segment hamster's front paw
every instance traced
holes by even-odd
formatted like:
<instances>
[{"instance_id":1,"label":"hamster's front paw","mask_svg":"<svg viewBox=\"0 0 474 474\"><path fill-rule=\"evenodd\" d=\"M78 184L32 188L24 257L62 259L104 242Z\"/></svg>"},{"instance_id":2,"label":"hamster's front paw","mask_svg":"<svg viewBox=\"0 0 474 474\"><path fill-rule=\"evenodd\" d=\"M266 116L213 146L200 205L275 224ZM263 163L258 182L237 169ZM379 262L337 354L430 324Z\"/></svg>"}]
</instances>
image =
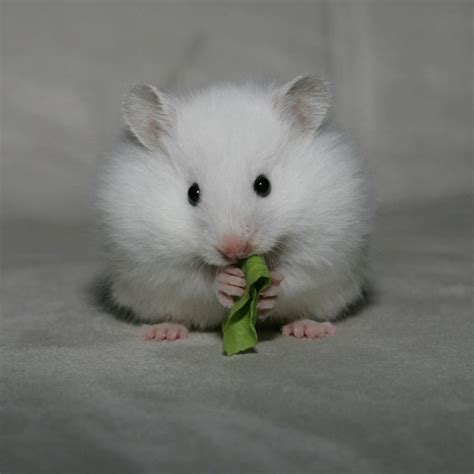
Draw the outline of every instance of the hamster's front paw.
<instances>
[{"instance_id":1,"label":"hamster's front paw","mask_svg":"<svg viewBox=\"0 0 474 474\"><path fill-rule=\"evenodd\" d=\"M240 268L233 266L228 266L217 276L217 295L218 299L223 306L227 308L231 308L235 302L234 298L242 296L245 290L246 284L244 273Z\"/></svg>"},{"instance_id":2,"label":"hamster's front paw","mask_svg":"<svg viewBox=\"0 0 474 474\"><path fill-rule=\"evenodd\" d=\"M297 338L307 338L311 339L322 338L334 335L336 330L333 324L326 322L318 322L307 319L301 319L303 320L298 320L285 325L281 328L282 334L286 336L293 336Z\"/></svg>"},{"instance_id":3,"label":"hamster's front paw","mask_svg":"<svg viewBox=\"0 0 474 474\"><path fill-rule=\"evenodd\" d=\"M144 340L149 340L164 341L162 340L173 341L186 339L188 335L188 331L186 327L180 324L170 323L162 323L154 325L147 325L143 326L141 330L141 334Z\"/></svg>"},{"instance_id":4,"label":"hamster's front paw","mask_svg":"<svg viewBox=\"0 0 474 474\"><path fill-rule=\"evenodd\" d=\"M264 318L274 309L278 296L280 292L280 286L284 278L279 272L273 271L271 274L272 280L270 286L264 290L264 291L260 296L259 301L257 304L258 314L260 318Z\"/></svg>"},{"instance_id":5,"label":"hamster's front paw","mask_svg":"<svg viewBox=\"0 0 474 474\"><path fill-rule=\"evenodd\" d=\"M222 305L229 309L235 304L235 299L241 297L244 293L246 286L245 276L243 271L239 268L234 266L228 266L217 276L217 296ZM272 280L270 285L260 296L257 306L259 317L264 317L270 313L274 308L280 289L280 285L283 280L282 274L275 272L271 272Z\"/></svg>"}]
</instances>

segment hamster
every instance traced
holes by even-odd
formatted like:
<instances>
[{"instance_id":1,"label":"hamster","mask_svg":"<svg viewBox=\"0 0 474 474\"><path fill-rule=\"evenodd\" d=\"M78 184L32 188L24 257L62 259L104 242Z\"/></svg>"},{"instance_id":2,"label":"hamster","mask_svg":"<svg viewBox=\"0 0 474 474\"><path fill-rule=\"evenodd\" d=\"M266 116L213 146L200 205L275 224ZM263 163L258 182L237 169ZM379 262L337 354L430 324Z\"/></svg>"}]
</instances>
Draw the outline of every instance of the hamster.
<instances>
[{"instance_id":1,"label":"hamster","mask_svg":"<svg viewBox=\"0 0 474 474\"><path fill-rule=\"evenodd\" d=\"M253 253L264 257L272 273L272 282L258 302L259 315L281 326L283 334L303 338L317 338L334 334L334 326L329 322L361 297L367 274L367 247L372 217L371 187L364 164L346 137L329 125L331 97L328 83L315 76L299 76L285 85L219 84L178 99L149 85L135 86L124 96L122 106L125 131L114 151L104 162L100 173L97 200L104 246L106 272L114 304L132 311L137 320L144 323L144 339L175 340L186 338L189 329L204 330L219 327L228 309L245 290L245 278L237 263Z\"/></svg>"}]
</instances>

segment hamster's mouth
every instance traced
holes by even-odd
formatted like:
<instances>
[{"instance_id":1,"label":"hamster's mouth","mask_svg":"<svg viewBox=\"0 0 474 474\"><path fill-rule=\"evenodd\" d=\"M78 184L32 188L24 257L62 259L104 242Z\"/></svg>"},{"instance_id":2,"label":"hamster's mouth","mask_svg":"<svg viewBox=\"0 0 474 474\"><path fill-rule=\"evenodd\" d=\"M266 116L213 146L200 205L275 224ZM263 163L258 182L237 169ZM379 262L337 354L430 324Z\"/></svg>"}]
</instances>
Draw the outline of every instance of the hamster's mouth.
<instances>
[{"instance_id":1,"label":"hamster's mouth","mask_svg":"<svg viewBox=\"0 0 474 474\"><path fill-rule=\"evenodd\" d=\"M289 237L284 236L277 240L270 250L262 254L266 262L268 267L271 271L276 269L280 266L283 256L288 252L289 244Z\"/></svg>"},{"instance_id":2,"label":"hamster's mouth","mask_svg":"<svg viewBox=\"0 0 474 474\"><path fill-rule=\"evenodd\" d=\"M278 267L281 260L281 256L282 252L277 249L273 249L268 252L265 253L261 256L264 258L267 265L270 271L273 270Z\"/></svg>"},{"instance_id":3,"label":"hamster's mouth","mask_svg":"<svg viewBox=\"0 0 474 474\"><path fill-rule=\"evenodd\" d=\"M261 253L257 253L264 258L270 271L275 270L280 265L282 256L286 253L288 245L288 239L284 238L280 238L271 249L266 252ZM213 262L209 262L205 257L196 257L196 268L197 268L203 271L211 277L216 277L219 272L225 267L231 265L237 265L238 261L232 262L223 262L221 265Z\"/></svg>"}]
</instances>

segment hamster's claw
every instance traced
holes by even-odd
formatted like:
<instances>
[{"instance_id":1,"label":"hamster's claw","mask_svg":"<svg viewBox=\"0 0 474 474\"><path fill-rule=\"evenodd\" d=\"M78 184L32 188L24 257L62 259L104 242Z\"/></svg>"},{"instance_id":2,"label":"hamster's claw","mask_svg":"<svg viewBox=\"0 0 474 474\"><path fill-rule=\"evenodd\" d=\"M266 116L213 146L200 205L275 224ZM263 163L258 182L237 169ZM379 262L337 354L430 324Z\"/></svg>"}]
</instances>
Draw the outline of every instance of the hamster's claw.
<instances>
[{"instance_id":1,"label":"hamster's claw","mask_svg":"<svg viewBox=\"0 0 474 474\"><path fill-rule=\"evenodd\" d=\"M244 274L241 268L229 266L224 269L217 277L217 296L220 303L227 308L230 308L234 305L235 299L243 295L246 284Z\"/></svg>"},{"instance_id":2,"label":"hamster's claw","mask_svg":"<svg viewBox=\"0 0 474 474\"><path fill-rule=\"evenodd\" d=\"M188 335L188 331L186 327L180 324L170 323L162 323L154 325L147 325L143 326L141 330L141 334L144 340L149 340L164 341L162 340L173 341L186 339Z\"/></svg>"},{"instance_id":3,"label":"hamster's claw","mask_svg":"<svg viewBox=\"0 0 474 474\"><path fill-rule=\"evenodd\" d=\"M282 326L281 330L283 335L288 336L293 336L297 338L305 338L312 339L323 338L334 335L336 331L334 325L328 322L318 322L307 319L301 319Z\"/></svg>"},{"instance_id":4,"label":"hamster's claw","mask_svg":"<svg viewBox=\"0 0 474 474\"><path fill-rule=\"evenodd\" d=\"M217 277L217 297L221 304L227 308L231 308L234 304L236 299L243 295L246 285L244 273L239 267L229 266L224 269ZM283 280L282 274L275 272L271 272L272 280L270 285L260 296L257 306L258 314L260 318L264 318L274 309L280 290L280 285Z\"/></svg>"},{"instance_id":5,"label":"hamster's claw","mask_svg":"<svg viewBox=\"0 0 474 474\"><path fill-rule=\"evenodd\" d=\"M274 308L281 288L281 284L283 280L283 276L277 272L271 272L272 280L270 285L260 296L259 302L257 304L258 315L262 319L269 315Z\"/></svg>"}]
</instances>

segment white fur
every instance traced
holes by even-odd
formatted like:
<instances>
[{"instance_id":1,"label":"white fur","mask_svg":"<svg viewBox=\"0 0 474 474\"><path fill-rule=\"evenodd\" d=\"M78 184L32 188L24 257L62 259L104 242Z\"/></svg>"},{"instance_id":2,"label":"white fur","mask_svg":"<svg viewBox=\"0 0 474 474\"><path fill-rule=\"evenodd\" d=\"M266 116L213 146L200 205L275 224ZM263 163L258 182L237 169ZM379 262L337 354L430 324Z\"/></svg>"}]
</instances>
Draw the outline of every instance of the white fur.
<instances>
[{"instance_id":1,"label":"white fur","mask_svg":"<svg viewBox=\"0 0 474 474\"><path fill-rule=\"evenodd\" d=\"M267 255L270 266L285 277L272 317L284 322L303 317L326 320L333 318L344 308L360 296L366 270L365 252L371 219L371 201L367 177L361 162L343 136L327 127L316 131L298 127L287 117L288 103L283 114L279 102L282 89L262 88L250 84L213 86L184 99L161 98L173 112L171 125L162 136L160 145L151 150L132 140L122 140L102 169L98 199L113 297L118 304L131 308L140 319L148 322L173 321L202 329L218 326L225 313L215 294L217 270L227 264L215 248L221 235L235 233L246 237L253 236L256 254ZM273 185L270 195L263 198L256 195L252 187L255 178L263 172ZM201 187L201 202L195 208L187 202L188 187L195 182Z\"/></svg>"}]
</instances>

